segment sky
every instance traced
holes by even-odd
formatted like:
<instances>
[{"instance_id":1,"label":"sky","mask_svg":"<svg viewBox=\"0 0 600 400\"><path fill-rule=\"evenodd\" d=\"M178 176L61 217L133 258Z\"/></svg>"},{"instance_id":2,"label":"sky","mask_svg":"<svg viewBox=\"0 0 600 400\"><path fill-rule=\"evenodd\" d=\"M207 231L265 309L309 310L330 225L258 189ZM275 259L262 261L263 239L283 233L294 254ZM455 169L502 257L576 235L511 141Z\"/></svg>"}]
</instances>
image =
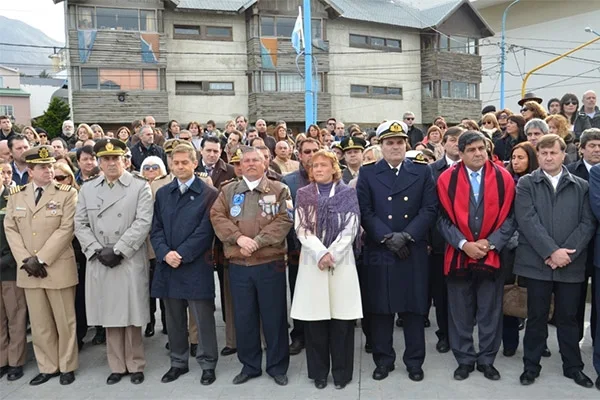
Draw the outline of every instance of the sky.
<instances>
[{"instance_id":1,"label":"sky","mask_svg":"<svg viewBox=\"0 0 600 400\"><path fill-rule=\"evenodd\" d=\"M65 42L64 31L64 3L54 4L53 0L0 0L0 15L13 19L21 20L39 29L51 38L63 43Z\"/></svg>"}]
</instances>

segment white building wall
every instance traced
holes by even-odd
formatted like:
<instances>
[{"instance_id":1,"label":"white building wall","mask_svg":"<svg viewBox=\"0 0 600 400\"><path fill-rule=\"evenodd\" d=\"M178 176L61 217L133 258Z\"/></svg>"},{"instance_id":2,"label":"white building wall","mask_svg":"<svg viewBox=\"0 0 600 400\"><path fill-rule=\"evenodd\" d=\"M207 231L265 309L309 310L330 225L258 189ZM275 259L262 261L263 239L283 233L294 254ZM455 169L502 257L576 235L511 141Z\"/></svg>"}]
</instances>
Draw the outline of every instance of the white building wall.
<instances>
[{"instance_id":1,"label":"white building wall","mask_svg":"<svg viewBox=\"0 0 600 400\"><path fill-rule=\"evenodd\" d=\"M507 55L505 81L505 106L514 111L518 110L517 102L521 97L522 78L529 71L537 66L594 38L594 34L583 31L586 26L593 27L600 32L600 2L588 2L585 12L579 9L567 8L565 2L544 1L544 7L540 9L540 2L521 2L509 10L507 21L506 41L508 51ZM526 85L527 92L532 91L544 100L545 108L549 99L555 97L559 98L567 92L576 94L580 101L583 93L588 90L594 90L600 94L600 40L588 47L573 53L572 57L580 58L585 60L565 58L540 70L530 77ZM483 40L481 49L483 76L481 91L481 98L484 105L493 104L499 107L500 101L500 58L501 24L502 14L507 4L478 10L498 34L494 37ZM586 6L581 2L573 0L573 6Z\"/></svg>"},{"instance_id":2,"label":"white building wall","mask_svg":"<svg viewBox=\"0 0 600 400\"><path fill-rule=\"evenodd\" d=\"M328 89L332 96L332 116L347 123L367 124L375 126L385 119L401 119L404 112L408 110L415 112L417 123L421 123L421 82L420 37L418 32L389 26L340 19L328 21L327 36L330 46L330 72L328 76ZM402 40L402 53L349 47L349 33ZM352 84L363 85L403 87L403 100L373 98L364 99L350 96L350 88Z\"/></svg>"},{"instance_id":3,"label":"white building wall","mask_svg":"<svg viewBox=\"0 0 600 400\"><path fill-rule=\"evenodd\" d=\"M59 86L52 86L32 85L28 85L22 84L21 89L31 94L30 99L31 112L31 116L34 118L42 115L47 109L53 94L61 87Z\"/></svg>"},{"instance_id":4,"label":"white building wall","mask_svg":"<svg viewBox=\"0 0 600 400\"><path fill-rule=\"evenodd\" d=\"M0 75L2 83L0 86L2 88L19 89L20 85L20 81L19 72L16 72L10 69L0 67Z\"/></svg>"},{"instance_id":5,"label":"white building wall","mask_svg":"<svg viewBox=\"0 0 600 400\"><path fill-rule=\"evenodd\" d=\"M239 114L248 115L248 80L246 74L247 67L246 44L246 25L244 16L173 12L165 12L165 32L167 36L167 47L168 51L166 76L169 110L169 117L183 124L193 120L203 123L212 118L220 128L225 122ZM233 41L180 40L173 38L173 24L223 26L233 26ZM221 81L234 82L235 96L190 95L175 95L175 84L176 80L185 81Z\"/></svg>"}]
</instances>

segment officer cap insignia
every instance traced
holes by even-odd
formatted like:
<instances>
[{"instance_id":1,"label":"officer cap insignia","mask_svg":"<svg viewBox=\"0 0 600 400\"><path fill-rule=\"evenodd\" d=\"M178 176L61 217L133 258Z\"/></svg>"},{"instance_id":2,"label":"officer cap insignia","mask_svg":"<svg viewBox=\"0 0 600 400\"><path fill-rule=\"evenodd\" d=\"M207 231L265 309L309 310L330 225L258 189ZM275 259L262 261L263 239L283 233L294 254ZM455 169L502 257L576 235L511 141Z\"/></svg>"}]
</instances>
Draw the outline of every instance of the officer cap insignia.
<instances>
[{"instance_id":1,"label":"officer cap insignia","mask_svg":"<svg viewBox=\"0 0 600 400\"><path fill-rule=\"evenodd\" d=\"M38 153L39 158L45 159L49 157L49 152L46 147L41 147L38 152Z\"/></svg>"},{"instance_id":2,"label":"officer cap insignia","mask_svg":"<svg viewBox=\"0 0 600 400\"><path fill-rule=\"evenodd\" d=\"M413 162L420 164L428 164L427 161L422 153L419 153L414 157Z\"/></svg>"},{"instance_id":3,"label":"officer cap insignia","mask_svg":"<svg viewBox=\"0 0 600 400\"><path fill-rule=\"evenodd\" d=\"M394 123L390 126L389 130L392 132L396 133L400 132L404 132L403 128L402 127L399 123Z\"/></svg>"}]
</instances>

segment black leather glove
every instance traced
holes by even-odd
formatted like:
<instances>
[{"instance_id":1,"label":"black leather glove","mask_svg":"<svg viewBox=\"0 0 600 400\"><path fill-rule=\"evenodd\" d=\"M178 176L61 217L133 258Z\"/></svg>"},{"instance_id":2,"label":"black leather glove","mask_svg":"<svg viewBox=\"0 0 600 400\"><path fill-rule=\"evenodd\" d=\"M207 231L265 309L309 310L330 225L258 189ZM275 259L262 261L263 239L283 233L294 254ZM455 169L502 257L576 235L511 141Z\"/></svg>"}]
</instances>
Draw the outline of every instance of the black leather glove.
<instances>
[{"instance_id":1,"label":"black leather glove","mask_svg":"<svg viewBox=\"0 0 600 400\"><path fill-rule=\"evenodd\" d=\"M97 255L98 260L104 265L110 268L117 266L122 262L123 256L115 254L112 247L104 247Z\"/></svg>"},{"instance_id":2,"label":"black leather glove","mask_svg":"<svg viewBox=\"0 0 600 400\"><path fill-rule=\"evenodd\" d=\"M404 232L394 232L384 236L383 242L386 246L391 252L397 253L411 241L411 237L408 233Z\"/></svg>"},{"instance_id":3,"label":"black leather glove","mask_svg":"<svg viewBox=\"0 0 600 400\"><path fill-rule=\"evenodd\" d=\"M402 260L403 260L407 259L410 255L410 250L408 246L404 246L397 252L396 253L398 257Z\"/></svg>"},{"instance_id":4,"label":"black leather glove","mask_svg":"<svg viewBox=\"0 0 600 400\"><path fill-rule=\"evenodd\" d=\"M40 263L36 256L32 256L34 257L29 257L23 260L24 265L20 268L23 269L27 272L29 276L40 278L44 278L48 275L43 263Z\"/></svg>"}]
</instances>

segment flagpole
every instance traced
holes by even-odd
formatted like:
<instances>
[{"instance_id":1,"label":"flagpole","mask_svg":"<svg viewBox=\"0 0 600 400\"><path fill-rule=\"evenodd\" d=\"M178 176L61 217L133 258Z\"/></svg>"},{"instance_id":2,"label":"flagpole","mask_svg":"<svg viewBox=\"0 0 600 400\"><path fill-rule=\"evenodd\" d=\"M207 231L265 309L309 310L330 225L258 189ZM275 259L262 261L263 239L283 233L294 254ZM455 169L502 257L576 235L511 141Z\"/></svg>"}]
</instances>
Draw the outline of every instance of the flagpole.
<instances>
[{"instance_id":1,"label":"flagpole","mask_svg":"<svg viewBox=\"0 0 600 400\"><path fill-rule=\"evenodd\" d=\"M302 36L304 37L305 51L305 128L307 133L310 125L315 123L314 107L315 107L313 88L313 74L312 45L311 0L303 0L303 6L304 10L303 19L304 34Z\"/></svg>"}]
</instances>

